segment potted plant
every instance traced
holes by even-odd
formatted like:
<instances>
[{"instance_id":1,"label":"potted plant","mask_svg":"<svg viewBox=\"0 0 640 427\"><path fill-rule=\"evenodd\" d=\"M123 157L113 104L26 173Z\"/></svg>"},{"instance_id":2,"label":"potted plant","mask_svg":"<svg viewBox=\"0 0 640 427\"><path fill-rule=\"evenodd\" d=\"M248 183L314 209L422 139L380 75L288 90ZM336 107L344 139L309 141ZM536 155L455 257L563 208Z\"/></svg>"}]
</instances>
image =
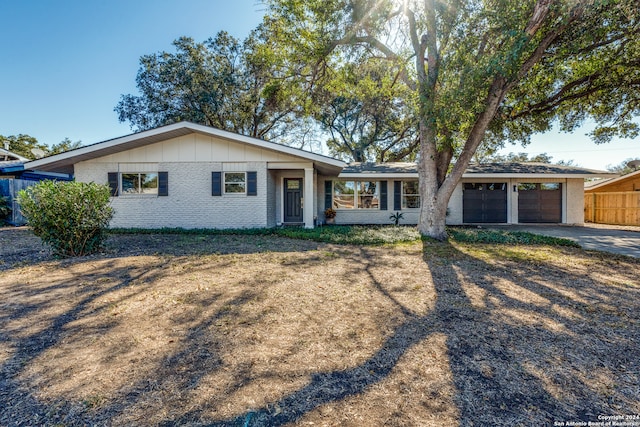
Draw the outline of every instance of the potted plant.
<instances>
[{"instance_id":1,"label":"potted plant","mask_svg":"<svg viewBox=\"0 0 640 427\"><path fill-rule=\"evenodd\" d=\"M327 208L324 212L324 214L326 221L327 224L334 224L335 222L336 211L335 210L331 208Z\"/></svg>"}]
</instances>

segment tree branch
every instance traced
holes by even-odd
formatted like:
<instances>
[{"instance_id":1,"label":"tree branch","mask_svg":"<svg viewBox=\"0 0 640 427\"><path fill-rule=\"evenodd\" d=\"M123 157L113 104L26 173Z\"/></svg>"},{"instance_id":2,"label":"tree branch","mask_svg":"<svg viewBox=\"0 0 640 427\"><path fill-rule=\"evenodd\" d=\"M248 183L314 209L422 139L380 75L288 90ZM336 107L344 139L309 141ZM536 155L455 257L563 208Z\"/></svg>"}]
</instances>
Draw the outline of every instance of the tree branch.
<instances>
[{"instance_id":1,"label":"tree branch","mask_svg":"<svg viewBox=\"0 0 640 427\"><path fill-rule=\"evenodd\" d=\"M407 17L409 24L409 28L410 36L415 55L415 64L418 75L418 80L425 80L426 76L424 64L424 59L426 47L424 43L418 39L417 28L415 16L414 12L407 7L405 9L405 14Z\"/></svg>"},{"instance_id":2,"label":"tree branch","mask_svg":"<svg viewBox=\"0 0 640 427\"><path fill-rule=\"evenodd\" d=\"M375 37L369 35L365 36L348 36L330 43L329 53L338 46L342 45L363 44L368 45L381 52L384 56L384 58L395 63L404 64L404 59ZM403 81L410 89L415 90L417 89L416 81L411 80L404 65L401 65L399 70L400 76Z\"/></svg>"}]
</instances>

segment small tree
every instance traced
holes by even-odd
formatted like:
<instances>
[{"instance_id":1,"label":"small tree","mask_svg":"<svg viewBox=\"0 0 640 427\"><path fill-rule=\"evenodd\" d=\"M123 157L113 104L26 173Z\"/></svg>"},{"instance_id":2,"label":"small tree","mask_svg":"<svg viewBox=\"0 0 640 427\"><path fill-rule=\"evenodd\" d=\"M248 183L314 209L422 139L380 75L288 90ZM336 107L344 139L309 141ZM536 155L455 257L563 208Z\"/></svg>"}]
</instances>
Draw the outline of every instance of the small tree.
<instances>
[{"instance_id":1,"label":"small tree","mask_svg":"<svg viewBox=\"0 0 640 427\"><path fill-rule=\"evenodd\" d=\"M97 252L101 248L106 237L106 229L113 215L113 210L109 205L110 190L108 186L93 183L48 181L44 181L19 192L18 199L22 213L36 236L40 237L44 243L50 246L55 254L62 257L75 256L81 256Z\"/></svg>"}]
</instances>

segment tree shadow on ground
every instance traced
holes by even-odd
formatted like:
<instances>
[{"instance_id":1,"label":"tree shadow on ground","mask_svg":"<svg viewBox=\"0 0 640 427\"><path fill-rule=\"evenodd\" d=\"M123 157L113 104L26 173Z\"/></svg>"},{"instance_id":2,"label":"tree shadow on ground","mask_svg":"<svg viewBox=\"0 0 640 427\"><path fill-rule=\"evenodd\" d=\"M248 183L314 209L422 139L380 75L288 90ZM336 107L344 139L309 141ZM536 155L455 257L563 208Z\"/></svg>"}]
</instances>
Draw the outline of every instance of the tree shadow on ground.
<instances>
[{"instance_id":1,"label":"tree shadow on ground","mask_svg":"<svg viewBox=\"0 0 640 427\"><path fill-rule=\"evenodd\" d=\"M84 333L99 333L110 328L112 324L102 324L93 332L74 323L91 313L106 310L105 304L95 304L101 298L125 288L141 278L151 281L159 274L160 269L139 271L129 267L119 267L107 262L102 269L96 269L81 277L75 278L88 285L79 288L72 283L64 281L44 288L31 289L28 283L19 282L5 289L5 297L21 301L30 295L35 302L28 304L6 302L0 318L0 344L5 344L11 347L11 355L0 363L0 424L9 425L46 425L62 421L66 413L73 412L67 404L58 403L54 408L42 402L33 395L33 390L19 378L25 369L48 350L61 343L64 337L82 329ZM94 286L90 285L107 270L111 277L117 277L109 286ZM41 311L50 310L53 305L60 305L53 315L38 317ZM79 416L74 422L91 424L90 417ZM141 286L134 291L133 295L144 292L145 288ZM73 302L65 309L63 298ZM73 270L74 262L66 262L66 267Z\"/></svg>"},{"instance_id":2,"label":"tree shadow on ground","mask_svg":"<svg viewBox=\"0 0 640 427\"><path fill-rule=\"evenodd\" d=\"M188 401L206 376L222 369L221 347L225 338L208 333L218 322L252 312L253 318L241 320L260 323L268 313L251 311L251 305L271 288L259 271L247 275L246 288L210 311L219 295L213 292L208 300L197 300L203 308L173 319L173 326L182 329L180 343L163 354L156 373L150 372L118 391L118 395L100 407L78 409L67 404L53 405L42 403L18 377L38 356L62 341L63 336L88 312L107 309L93 304L106 294L131 286L130 299L143 292L152 292L152 283L164 273L162 267L150 272L136 272L125 267L114 275L123 278L107 287L83 289L73 305L59 312L43 330L21 331L19 340L0 333L0 342L15 342L15 353L0 365L0 421L12 420L11 414L35 413L33 422L43 424L62 422L73 412L70 424L110 425L113 419L172 392L184 394L181 407L173 407L160 425L277 426L294 423L323 406L339 403L353 396L365 396L371 388L391 377L403 357L434 334L444 336L454 392L450 404L456 407L458 425L547 425L555 421L595 421L598 415L629 414L640 412L637 390L640 369L638 287L632 272L623 277L632 285L595 278L587 271L534 259L526 259L508 247L484 248L485 258L446 243L425 243L421 255L416 257L430 277L413 277L408 284L433 282L436 300L431 310L421 313L412 309L392 294L376 270L380 263L375 250L362 249L348 255L352 273L365 271L370 285L396 307L400 320L370 357L350 368L311 373L306 383L281 397L228 418L215 418L207 404ZM243 393L256 377L240 365L223 393ZM13 308L12 317L27 318L51 302L46 301ZM294 260L282 267L301 270L327 261L317 253L307 261ZM589 262L597 270L598 257L574 251ZM87 281L101 277L99 270L84 277ZM64 293L66 284L50 290ZM206 261L191 260L198 268ZM21 283L12 291L23 292Z\"/></svg>"},{"instance_id":3,"label":"tree shadow on ground","mask_svg":"<svg viewBox=\"0 0 640 427\"><path fill-rule=\"evenodd\" d=\"M206 234L172 234L152 233L150 234L109 234L104 247L100 253L77 259L91 259L114 258L129 256L156 255L177 256L193 256L228 254L245 254L271 252L289 252L312 251L323 245L312 241L260 235ZM0 272L9 270L15 267L20 267L58 260L47 246L26 227L0 228Z\"/></svg>"},{"instance_id":4,"label":"tree shadow on ground","mask_svg":"<svg viewBox=\"0 0 640 427\"><path fill-rule=\"evenodd\" d=\"M365 362L350 369L314 374L307 385L269 405L246 412L232 419L210 422L209 426L277 426L293 423L321 406L361 394L390 375L402 356L418 343L435 333L445 334L455 394L452 404L458 408L459 425L493 425L497 426L546 425L555 421L597 421L600 414L637 413L640 408L635 388L640 370L640 351L634 343L639 338L637 297L629 304L629 296L638 295L638 288L615 288L560 267L551 267L555 276L550 280L537 274L538 262L523 262L519 259L499 265L489 264L461 252L447 243L425 243L423 260L428 266L438 294L434 311L422 316L405 312L405 321L395 329L378 351ZM618 302L616 311L604 310L602 304ZM573 293L589 300L582 302L568 296ZM196 420L185 414L179 421Z\"/></svg>"}]
</instances>

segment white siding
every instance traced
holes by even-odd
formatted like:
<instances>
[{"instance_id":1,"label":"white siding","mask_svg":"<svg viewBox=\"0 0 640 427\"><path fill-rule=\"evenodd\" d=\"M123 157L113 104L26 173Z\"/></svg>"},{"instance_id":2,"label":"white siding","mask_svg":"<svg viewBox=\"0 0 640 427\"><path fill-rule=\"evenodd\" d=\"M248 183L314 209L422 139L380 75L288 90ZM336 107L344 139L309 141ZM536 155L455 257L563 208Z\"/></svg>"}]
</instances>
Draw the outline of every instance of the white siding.
<instances>
[{"instance_id":1,"label":"white siding","mask_svg":"<svg viewBox=\"0 0 640 427\"><path fill-rule=\"evenodd\" d=\"M115 214L110 226L128 228L156 228L169 227L192 228L238 228L273 227L278 220L278 208L282 195L278 193L278 186L284 171L268 173L267 164L300 165L300 170L292 171L291 176L303 176L303 169L311 164L295 157L219 138L194 133L177 138L79 163L74 166L77 181L107 183L108 172L168 172L169 195L163 197L148 195L128 195L111 198ZM241 172L257 171L257 196L229 194L212 197L211 171Z\"/></svg>"},{"instance_id":2,"label":"white siding","mask_svg":"<svg viewBox=\"0 0 640 427\"><path fill-rule=\"evenodd\" d=\"M120 152L97 159L91 161L94 162L125 163L200 162L299 162L300 159L265 149L249 146L245 144L219 138L194 133L182 137L170 139L142 147Z\"/></svg>"}]
</instances>

